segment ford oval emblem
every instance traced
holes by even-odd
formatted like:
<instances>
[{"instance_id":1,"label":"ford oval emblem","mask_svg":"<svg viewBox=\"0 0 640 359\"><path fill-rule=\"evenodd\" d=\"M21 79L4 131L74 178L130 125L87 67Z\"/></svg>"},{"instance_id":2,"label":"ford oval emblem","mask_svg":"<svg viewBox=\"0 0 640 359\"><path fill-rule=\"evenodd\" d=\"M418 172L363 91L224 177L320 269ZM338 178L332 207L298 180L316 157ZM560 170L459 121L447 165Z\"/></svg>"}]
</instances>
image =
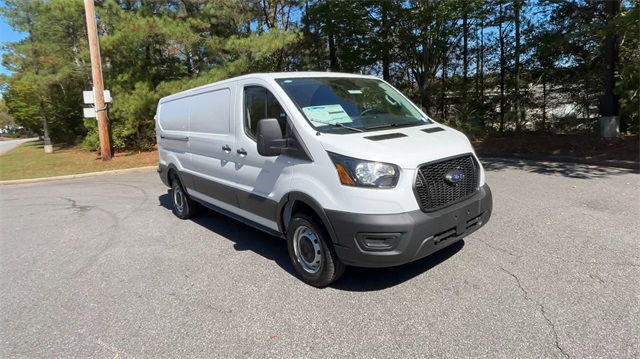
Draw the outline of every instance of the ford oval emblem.
<instances>
[{"instance_id":1,"label":"ford oval emblem","mask_svg":"<svg viewBox=\"0 0 640 359\"><path fill-rule=\"evenodd\" d=\"M444 176L447 183L451 185L456 185L461 182L462 182L464 178L464 174L461 170L457 169L454 169L447 171Z\"/></svg>"}]
</instances>

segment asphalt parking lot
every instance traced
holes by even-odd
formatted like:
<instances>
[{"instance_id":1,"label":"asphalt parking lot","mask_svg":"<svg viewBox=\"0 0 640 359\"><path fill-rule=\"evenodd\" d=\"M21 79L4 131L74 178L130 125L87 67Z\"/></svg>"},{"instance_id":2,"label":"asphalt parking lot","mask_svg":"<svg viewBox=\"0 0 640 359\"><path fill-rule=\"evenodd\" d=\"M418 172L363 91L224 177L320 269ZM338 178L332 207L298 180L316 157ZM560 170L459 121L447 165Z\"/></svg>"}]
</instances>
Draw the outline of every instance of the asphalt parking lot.
<instances>
[{"instance_id":1,"label":"asphalt parking lot","mask_svg":"<svg viewBox=\"0 0 640 359\"><path fill-rule=\"evenodd\" d=\"M296 279L284 241L208 211L193 220L181 221L172 215L169 195L155 172L95 177L64 181L0 187L0 357L103 357L275 357L334 357L385 358L389 357L588 358L640 358L640 175L629 170L580 165L492 160L485 163L488 181L494 193L494 212L490 223L467 239L437 254L406 266L384 269L348 268L343 278L324 290L311 287Z\"/></svg>"}]
</instances>

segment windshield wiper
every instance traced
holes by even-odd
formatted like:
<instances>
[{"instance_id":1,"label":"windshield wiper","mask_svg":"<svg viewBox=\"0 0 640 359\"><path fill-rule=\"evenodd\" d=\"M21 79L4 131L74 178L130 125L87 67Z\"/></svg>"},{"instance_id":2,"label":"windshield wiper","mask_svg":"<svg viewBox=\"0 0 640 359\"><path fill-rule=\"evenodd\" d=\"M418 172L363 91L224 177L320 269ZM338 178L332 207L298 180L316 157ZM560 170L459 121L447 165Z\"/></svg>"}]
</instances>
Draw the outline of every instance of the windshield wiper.
<instances>
[{"instance_id":1,"label":"windshield wiper","mask_svg":"<svg viewBox=\"0 0 640 359\"><path fill-rule=\"evenodd\" d=\"M363 127L367 130L384 128L391 127L401 127L412 126L422 124L428 124L427 122L421 121L414 121L410 122L392 123L388 123L370 126Z\"/></svg>"},{"instance_id":2,"label":"windshield wiper","mask_svg":"<svg viewBox=\"0 0 640 359\"><path fill-rule=\"evenodd\" d=\"M353 127L345 125L341 123L337 122L330 122L314 119L310 119L310 121L329 125L337 127L345 128L356 132L364 132L363 130Z\"/></svg>"}]
</instances>

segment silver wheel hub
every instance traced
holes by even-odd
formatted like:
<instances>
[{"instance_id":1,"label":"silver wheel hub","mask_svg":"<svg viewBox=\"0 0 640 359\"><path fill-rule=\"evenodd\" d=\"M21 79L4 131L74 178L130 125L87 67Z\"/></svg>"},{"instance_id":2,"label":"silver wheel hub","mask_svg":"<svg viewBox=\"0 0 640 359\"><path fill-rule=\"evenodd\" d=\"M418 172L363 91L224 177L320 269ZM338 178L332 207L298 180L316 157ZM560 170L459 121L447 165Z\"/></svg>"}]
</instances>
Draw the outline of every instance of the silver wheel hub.
<instances>
[{"instance_id":1,"label":"silver wheel hub","mask_svg":"<svg viewBox=\"0 0 640 359\"><path fill-rule=\"evenodd\" d=\"M322 251L319 238L317 236L311 229L305 226L301 226L296 229L293 239L294 252L297 260L305 271L309 273L314 274L318 272L322 264Z\"/></svg>"},{"instance_id":2,"label":"silver wheel hub","mask_svg":"<svg viewBox=\"0 0 640 359\"><path fill-rule=\"evenodd\" d=\"M182 213L184 210L184 195L180 186L177 186L174 190L173 196L174 202L174 206L177 212Z\"/></svg>"}]
</instances>

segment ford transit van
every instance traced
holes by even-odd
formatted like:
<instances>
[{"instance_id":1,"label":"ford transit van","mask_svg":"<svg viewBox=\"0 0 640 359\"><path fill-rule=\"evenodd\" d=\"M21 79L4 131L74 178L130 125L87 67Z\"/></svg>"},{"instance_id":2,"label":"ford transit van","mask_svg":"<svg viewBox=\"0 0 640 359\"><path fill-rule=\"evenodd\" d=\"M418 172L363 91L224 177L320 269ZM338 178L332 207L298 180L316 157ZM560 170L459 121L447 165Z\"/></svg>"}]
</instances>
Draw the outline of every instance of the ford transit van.
<instances>
[{"instance_id":1,"label":"ford transit van","mask_svg":"<svg viewBox=\"0 0 640 359\"><path fill-rule=\"evenodd\" d=\"M162 98L157 107L156 124L160 179L170 188L174 214L185 220L195 215L197 203L286 240L290 257L299 277L312 286L323 287L340 277L346 266L375 267L395 266L417 260L459 241L487 223L492 212L492 194L485 180L485 173L466 136L431 119L388 83L372 76L313 72L309 73L276 73L247 75L199 87Z\"/></svg>"}]
</instances>

